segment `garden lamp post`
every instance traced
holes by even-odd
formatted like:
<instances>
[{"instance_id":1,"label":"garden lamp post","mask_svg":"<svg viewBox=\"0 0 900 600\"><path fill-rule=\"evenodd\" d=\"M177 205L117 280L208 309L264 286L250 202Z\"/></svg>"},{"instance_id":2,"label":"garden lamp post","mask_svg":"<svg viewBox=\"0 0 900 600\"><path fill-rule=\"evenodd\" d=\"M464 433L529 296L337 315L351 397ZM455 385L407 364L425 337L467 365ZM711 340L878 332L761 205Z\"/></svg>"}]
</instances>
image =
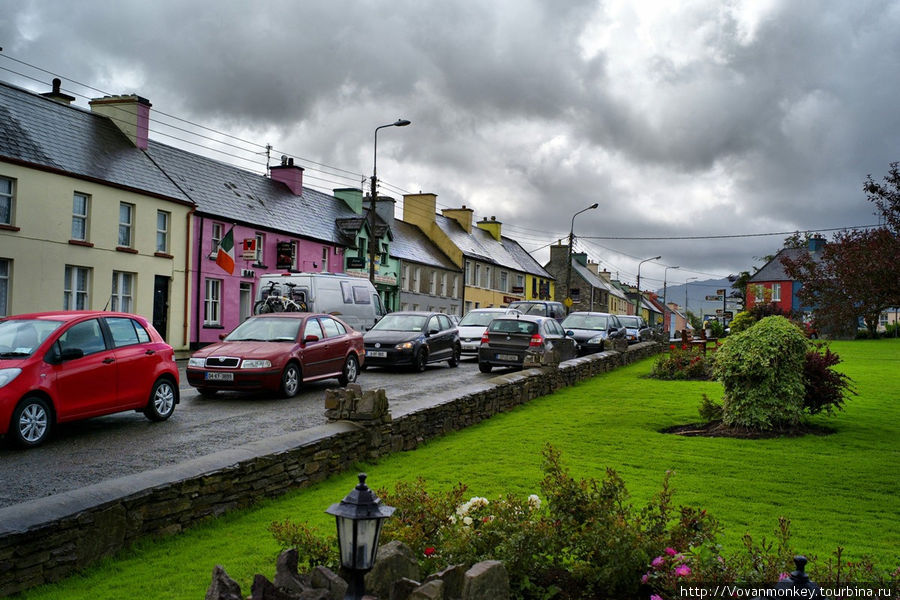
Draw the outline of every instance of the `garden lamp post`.
<instances>
[{"instance_id":1,"label":"garden lamp post","mask_svg":"<svg viewBox=\"0 0 900 600\"><path fill-rule=\"evenodd\" d=\"M679 269L680 266L669 266L664 268L664 294L663 298L664 316L665 321L665 311L669 311L670 315L669 324L670 335L671 335L672 325L671 312L667 304L667 271L670 269Z\"/></svg>"},{"instance_id":2,"label":"garden lamp post","mask_svg":"<svg viewBox=\"0 0 900 600\"><path fill-rule=\"evenodd\" d=\"M572 301L570 297L571 274L572 268L572 257L574 230L574 222L576 216L586 211L598 208L598 203L594 203L594 204L577 212L573 215L571 220L567 258L567 265L566 286L564 292L564 303L566 306L566 315L570 312Z\"/></svg>"},{"instance_id":3,"label":"garden lamp post","mask_svg":"<svg viewBox=\"0 0 900 600\"><path fill-rule=\"evenodd\" d=\"M375 284L375 265L374 260L376 248L376 242L374 233L375 227L375 216L377 193L376 189L377 179L377 138L378 130L389 127L402 127L410 125L411 121L399 118L396 122L376 127L374 137L373 168L373 174L371 180L371 203L369 217L369 238L368 247L369 269L369 278L373 285Z\"/></svg>"},{"instance_id":4,"label":"garden lamp post","mask_svg":"<svg viewBox=\"0 0 900 600\"><path fill-rule=\"evenodd\" d=\"M638 266L637 277L637 293L636 314L639 318L641 315L641 311L642 297L640 285L640 275L641 265L645 262L661 259L661 255L659 256L653 257L640 261Z\"/></svg>"},{"instance_id":5,"label":"garden lamp post","mask_svg":"<svg viewBox=\"0 0 900 600\"><path fill-rule=\"evenodd\" d=\"M366 473L359 473L359 484L339 503L333 504L325 512L336 517L339 551L342 567L350 573L350 580L345 600L360 600L364 595L364 575L373 567L377 553L380 534L384 521L392 515L396 508L381 504L381 500L365 485Z\"/></svg>"}]
</instances>

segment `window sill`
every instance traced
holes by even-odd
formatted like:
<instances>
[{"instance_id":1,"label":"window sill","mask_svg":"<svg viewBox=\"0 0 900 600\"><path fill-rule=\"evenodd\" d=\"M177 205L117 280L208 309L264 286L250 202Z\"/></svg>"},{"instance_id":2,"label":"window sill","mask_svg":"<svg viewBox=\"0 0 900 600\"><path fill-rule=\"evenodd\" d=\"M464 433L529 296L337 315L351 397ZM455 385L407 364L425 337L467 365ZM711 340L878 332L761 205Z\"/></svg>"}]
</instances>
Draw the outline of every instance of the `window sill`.
<instances>
[{"instance_id":1,"label":"window sill","mask_svg":"<svg viewBox=\"0 0 900 600\"><path fill-rule=\"evenodd\" d=\"M224 329L224 326L220 325L207 324L203 324L203 329Z\"/></svg>"},{"instance_id":2,"label":"window sill","mask_svg":"<svg viewBox=\"0 0 900 600\"><path fill-rule=\"evenodd\" d=\"M251 265L253 268L268 269L269 267L267 265L259 263L254 263Z\"/></svg>"},{"instance_id":3,"label":"window sill","mask_svg":"<svg viewBox=\"0 0 900 600\"><path fill-rule=\"evenodd\" d=\"M0 224L0 230L2 230L16 232L20 231L20 227L14 226L7 224Z\"/></svg>"},{"instance_id":4,"label":"window sill","mask_svg":"<svg viewBox=\"0 0 900 600\"><path fill-rule=\"evenodd\" d=\"M133 254L137 254L138 252L136 249L128 247L117 246L115 251Z\"/></svg>"},{"instance_id":5,"label":"window sill","mask_svg":"<svg viewBox=\"0 0 900 600\"><path fill-rule=\"evenodd\" d=\"M94 245L93 243L82 240L77 240L71 239L67 242L71 245L73 245L92 248Z\"/></svg>"},{"instance_id":6,"label":"window sill","mask_svg":"<svg viewBox=\"0 0 900 600\"><path fill-rule=\"evenodd\" d=\"M174 256L167 253L161 252L155 252L153 256L168 259L172 259L175 257Z\"/></svg>"}]
</instances>

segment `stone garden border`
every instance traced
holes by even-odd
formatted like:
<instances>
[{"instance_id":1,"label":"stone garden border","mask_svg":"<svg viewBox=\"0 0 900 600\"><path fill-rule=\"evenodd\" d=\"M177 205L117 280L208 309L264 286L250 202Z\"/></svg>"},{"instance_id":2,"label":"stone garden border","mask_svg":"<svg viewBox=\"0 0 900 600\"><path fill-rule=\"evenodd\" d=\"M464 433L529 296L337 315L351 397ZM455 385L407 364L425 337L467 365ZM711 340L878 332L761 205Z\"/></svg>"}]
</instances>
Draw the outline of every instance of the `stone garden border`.
<instances>
[{"instance_id":1,"label":"stone garden border","mask_svg":"<svg viewBox=\"0 0 900 600\"><path fill-rule=\"evenodd\" d=\"M475 390L458 397L440 396L407 403L390 421L366 426L346 421L339 421L222 451L175 465L108 481L0 509L0 597L59 580L146 537L175 534L203 519L250 506L255 502L314 484L351 467L356 462L373 460L397 451L411 450L430 439L470 426L528 401L663 351L664 344L648 342L630 346L623 352L610 351L567 361L556 367L535 368L493 377Z\"/></svg>"}]
</instances>

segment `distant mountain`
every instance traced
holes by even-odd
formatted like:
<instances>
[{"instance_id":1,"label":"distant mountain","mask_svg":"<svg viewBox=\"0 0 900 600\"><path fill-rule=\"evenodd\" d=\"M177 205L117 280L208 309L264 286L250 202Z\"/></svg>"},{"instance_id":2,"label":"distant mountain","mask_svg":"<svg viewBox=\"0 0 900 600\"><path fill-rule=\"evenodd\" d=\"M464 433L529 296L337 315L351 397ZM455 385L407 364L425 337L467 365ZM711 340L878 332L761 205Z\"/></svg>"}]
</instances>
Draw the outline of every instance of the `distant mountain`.
<instances>
[{"instance_id":1,"label":"distant mountain","mask_svg":"<svg viewBox=\"0 0 900 600\"><path fill-rule=\"evenodd\" d=\"M724 304L720 301L716 302L706 300L706 296L716 295L718 290L726 289L726 295L730 295L735 292L727 278L690 281L686 284L667 285L665 292L665 297L668 302L675 302L683 310L686 300L685 293L687 289L687 309L699 316L710 314L714 315L717 309L722 309ZM727 310L731 310L736 313L741 310L740 306L729 302ZM663 297L663 288L656 291L661 300Z\"/></svg>"}]
</instances>

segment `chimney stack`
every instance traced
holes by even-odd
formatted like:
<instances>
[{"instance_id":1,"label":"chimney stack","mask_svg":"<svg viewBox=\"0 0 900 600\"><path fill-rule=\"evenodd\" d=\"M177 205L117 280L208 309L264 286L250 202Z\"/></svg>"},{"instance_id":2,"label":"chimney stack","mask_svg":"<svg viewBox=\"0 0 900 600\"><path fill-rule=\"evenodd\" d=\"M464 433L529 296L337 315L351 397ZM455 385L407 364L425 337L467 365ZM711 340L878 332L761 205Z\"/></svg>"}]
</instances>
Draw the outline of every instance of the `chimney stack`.
<instances>
[{"instance_id":1,"label":"chimney stack","mask_svg":"<svg viewBox=\"0 0 900 600\"><path fill-rule=\"evenodd\" d=\"M302 196L303 185L303 167L293 165L295 160L284 155L281 158L281 165L270 167L270 176L273 181L277 181L286 185L295 196Z\"/></svg>"},{"instance_id":2,"label":"chimney stack","mask_svg":"<svg viewBox=\"0 0 900 600\"><path fill-rule=\"evenodd\" d=\"M123 96L110 96L94 99L89 102L92 112L105 116L111 119L138 149L146 150L148 143L150 109L152 105L147 99L136 95L125 95Z\"/></svg>"},{"instance_id":3,"label":"chimney stack","mask_svg":"<svg viewBox=\"0 0 900 600\"><path fill-rule=\"evenodd\" d=\"M497 242L501 241L501 231L502 223L496 220L496 216L491 216L489 220L485 219L477 223L478 227L490 233Z\"/></svg>"},{"instance_id":4,"label":"chimney stack","mask_svg":"<svg viewBox=\"0 0 900 600\"><path fill-rule=\"evenodd\" d=\"M473 209L468 208L463 204L462 207L458 209L442 209L443 216L450 218L458 222L467 234L471 234L472 230L473 213Z\"/></svg>"}]
</instances>

